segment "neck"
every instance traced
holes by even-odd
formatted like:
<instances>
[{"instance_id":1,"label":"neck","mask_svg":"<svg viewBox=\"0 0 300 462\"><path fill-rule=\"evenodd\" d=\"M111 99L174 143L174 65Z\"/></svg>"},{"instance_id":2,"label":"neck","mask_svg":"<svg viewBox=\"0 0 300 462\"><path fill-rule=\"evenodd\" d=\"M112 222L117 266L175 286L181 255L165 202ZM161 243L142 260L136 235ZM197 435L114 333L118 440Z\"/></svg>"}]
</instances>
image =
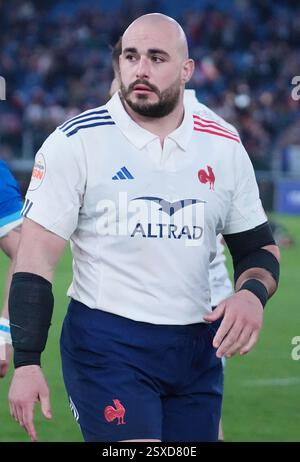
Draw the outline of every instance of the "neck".
<instances>
[{"instance_id":1,"label":"neck","mask_svg":"<svg viewBox=\"0 0 300 462\"><path fill-rule=\"evenodd\" d=\"M166 116L159 118L153 118L142 116L137 113L130 108L126 101L122 100L124 107L126 111L129 115L138 125L152 133L159 136L162 147L166 136L178 128L182 122L184 115L184 111L183 98L181 97L173 111Z\"/></svg>"}]
</instances>

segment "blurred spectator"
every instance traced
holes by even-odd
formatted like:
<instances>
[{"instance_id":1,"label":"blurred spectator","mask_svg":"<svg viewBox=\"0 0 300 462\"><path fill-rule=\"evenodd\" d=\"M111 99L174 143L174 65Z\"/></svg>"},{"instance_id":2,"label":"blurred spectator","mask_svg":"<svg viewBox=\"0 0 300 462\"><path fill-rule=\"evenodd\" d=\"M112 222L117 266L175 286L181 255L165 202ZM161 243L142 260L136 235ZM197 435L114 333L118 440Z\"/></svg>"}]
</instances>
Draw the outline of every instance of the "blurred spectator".
<instances>
[{"instance_id":1,"label":"blurred spectator","mask_svg":"<svg viewBox=\"0 0 300 462\"><path fill-rule=\"evenodd\" d=\"M236 126L256 168L262 170L270 169L274 161L273 152L277 150L283 158L286 147L297 138L300 103L292 101L290 83L293 76L299 74L300 64L300 5L298 1L262 0L209 1L197 2L193 1L175 2L170 5L163 0L139 1L134 0L102 2L92 0L62 1L13 0L8 3L0 0L0 72L7 80L7 101L0 103L0 152L7 157L12 155L19 156L30 151L32 156L49 133L64 120L86 109L103 104L107 98L112 77L110 48L130 21L143 13L159 11L172 15L176 14L188 37L191 56L196 60L196 69L190 86L196 89L198 98Z\"/></svg>"}]
</instances>

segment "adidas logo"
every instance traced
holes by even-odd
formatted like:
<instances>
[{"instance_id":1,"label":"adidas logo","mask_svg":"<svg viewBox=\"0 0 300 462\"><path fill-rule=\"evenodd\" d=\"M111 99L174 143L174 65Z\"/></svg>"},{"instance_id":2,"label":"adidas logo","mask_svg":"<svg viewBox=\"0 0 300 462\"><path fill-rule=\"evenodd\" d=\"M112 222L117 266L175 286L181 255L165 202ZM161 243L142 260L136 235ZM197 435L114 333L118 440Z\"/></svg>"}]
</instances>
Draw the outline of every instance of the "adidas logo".
<instances>
[{"instance_id":1,"label":"adidas logo","mask_svg":"<svg viewBox=\"0 0 300 462\"><path fill-rule=\"evenodd\" d=\"M125 166L124 165L112 178L112 180L123 180L134 179L134 178L130 172L129 172Z\"/></svg>"}]
</instances>

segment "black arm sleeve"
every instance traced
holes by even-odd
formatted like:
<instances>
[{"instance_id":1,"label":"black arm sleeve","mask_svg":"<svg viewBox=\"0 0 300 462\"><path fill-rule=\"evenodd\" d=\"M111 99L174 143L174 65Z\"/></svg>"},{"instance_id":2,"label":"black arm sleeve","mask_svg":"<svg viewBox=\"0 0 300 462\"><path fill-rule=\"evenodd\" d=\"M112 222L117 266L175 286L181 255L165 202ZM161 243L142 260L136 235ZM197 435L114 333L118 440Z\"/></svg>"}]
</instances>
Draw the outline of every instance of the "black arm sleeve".
<instances>
[{"instance_id":1,"label":"black arm sleeve","mask_svg":"<svg viewBox=\"0 0 300 462\"><path fill-rule=\"evenodd\" d=\"M235 282L242 273L248 269L257 267L258 268L262 268L270 272L278 285L279 278L279 263L275 256L270 251L261 248L268 245L276 245L269 223L267 222L259 226L250 230L243 232L228 235L224 235L224 239L227 244L233 260L234 272L234 278Z\"/></svg>"},{"instance_id":2,"label":"black arm sleeve","mask_svg":"<svg viewBox=\"0 0 300 462\"><path fill-rule=\"evenodd\" d=\"M14 351L14 364L16 368L21 366L37 364L41 365L41 354L45 347L52 316L54 302L51 283L42 277L36 274L19 272L14 274L12 280L9 297L9 314L12 340Z\"/></svg>"},{"instance_id":3,"label":"black arm sleeve","mask_svg":"<svg viewBox=\"0 0 300 462\"><path fill-rule=\"evenodd\" d=\"M276 245L269 223L266 222L252 229L238 233L223 235L225 241L227 245L233 260L234 265L243 258L248 255L252 252L264 246L269 245Z\"/></svg>"}]
</instances>

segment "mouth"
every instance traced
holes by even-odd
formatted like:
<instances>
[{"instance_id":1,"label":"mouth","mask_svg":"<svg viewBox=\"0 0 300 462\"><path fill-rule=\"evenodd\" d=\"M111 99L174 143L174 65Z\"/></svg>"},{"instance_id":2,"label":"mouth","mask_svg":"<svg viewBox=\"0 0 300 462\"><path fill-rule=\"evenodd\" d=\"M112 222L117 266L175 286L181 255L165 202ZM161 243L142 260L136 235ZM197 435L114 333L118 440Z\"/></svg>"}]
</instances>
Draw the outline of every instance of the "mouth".
<instances>
[{"instance_id":1,"label":"mouth","mask_svg":"<svg viewBox=\"0 0 300 462\"><path fill-rule=\"evenodd\" d=\"M133 91L135 93L144 94L148 94L153 93L153 89L152 91L148 86L139 84L134 86Z\"/></svg>"}]
</instances>

